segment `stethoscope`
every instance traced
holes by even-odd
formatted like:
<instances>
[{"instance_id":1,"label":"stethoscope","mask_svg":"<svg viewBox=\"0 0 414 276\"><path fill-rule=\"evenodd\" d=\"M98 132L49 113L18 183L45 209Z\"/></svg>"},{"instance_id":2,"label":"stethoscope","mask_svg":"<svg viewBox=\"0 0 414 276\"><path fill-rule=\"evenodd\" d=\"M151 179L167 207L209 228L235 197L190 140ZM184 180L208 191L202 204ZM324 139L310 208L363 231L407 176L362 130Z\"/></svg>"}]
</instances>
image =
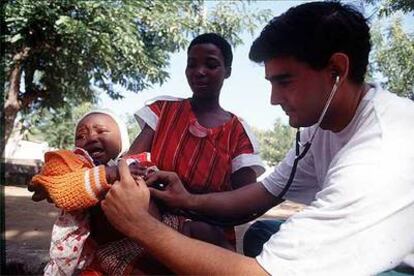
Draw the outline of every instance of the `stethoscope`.
<instances>
[{"instance_id":1,"label":"stethoscope","mask_svg":"<svg viewBox=\"0 0 414 276\"><path fill-rule=\"evenodd\" d=\"M333 98L337 90L340 78L336 75L336 79L328 98L319 118L319 119L315 125L313 132L310 139L306 143L302 144L300 141L300 128L298 128L296 133L295 148L295 156L290 175L283 189L276 198L282 200L285 195L288 191L293 182L296 172L299 161L305 157L311 146L317 132L323 120ZM301 147L303 149L301 152Z\"/></svg>"},{"instance_id":2,"label":"stethoscope","mask_svg":"<svg viewBox=\"0 0 414 276\"><path fill-rule=\"evenodd\" d=\"M292 184L295 177L296 172L299 161L305 157L311 146L317 132L324 118L333 98L335 95L338 88L340 77L336 76L335 82L330 93L325 105L320 115L319 119L315 125L313 132L308 141L304 144L300 142L300 128L298 128L296 133L295 148L295 156L291 171L288 179L282 191L276 196L279 201L283 201L285 196ZM208 216L200 214L196 212L189 210L179 210L178 213L194 220L201 221L214 225L218 226L227 227L244 224L262 215L264 213L256 213L248 216L244 218L231 221L227 219L226 220L222 220L218 218L212 218Z\"/></svg>"}]
</instances>

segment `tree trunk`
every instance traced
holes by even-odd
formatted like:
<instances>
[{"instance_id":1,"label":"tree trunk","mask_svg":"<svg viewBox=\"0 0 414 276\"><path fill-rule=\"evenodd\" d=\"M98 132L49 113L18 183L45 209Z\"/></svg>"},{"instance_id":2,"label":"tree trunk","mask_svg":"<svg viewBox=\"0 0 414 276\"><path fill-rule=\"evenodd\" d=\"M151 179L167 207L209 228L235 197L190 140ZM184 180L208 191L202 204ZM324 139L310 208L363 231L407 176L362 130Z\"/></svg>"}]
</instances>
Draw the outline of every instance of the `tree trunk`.
<instances>
[{"instance_id":1,"label":"tree trunk","mask_svg":"<svg viewBox=\"0 0 414 276\"><path fill-rule=\"evenodd\" d=\"M21 107L18 97L20 89L21 70L21 66L19 62L14 65L10 74L9 81L9 89L7 93L7 99L4 105L4 109L2 113L2 120L4 123L4 135L2 140L1 151L1 155L4 159L4 154L5 146L13 130L16 117Z\"/></svg>"},{"instance_id":2,"label":"tree trunk","mask_svg":"<svg viewBox=\"0 0 414 276\"><path fill-rule=\"evenodd\" d=\"M19 98L20 89L20 85L22 70L21 66L24 61L28 58L31 48L29 47L24 47L21 51L17 52L13 57L13 65L9 74L9 89L7 93L7 99L4 104L4 109L1 115L1 122L4 122L3 131L3 136L1 140L1 146L0 153L2 158L5 158L4 153L7 142L10 137L14 127L14 123L17 116L17 113L21 110L22 106L21 102Z\"/></svg>"}]
</instances>

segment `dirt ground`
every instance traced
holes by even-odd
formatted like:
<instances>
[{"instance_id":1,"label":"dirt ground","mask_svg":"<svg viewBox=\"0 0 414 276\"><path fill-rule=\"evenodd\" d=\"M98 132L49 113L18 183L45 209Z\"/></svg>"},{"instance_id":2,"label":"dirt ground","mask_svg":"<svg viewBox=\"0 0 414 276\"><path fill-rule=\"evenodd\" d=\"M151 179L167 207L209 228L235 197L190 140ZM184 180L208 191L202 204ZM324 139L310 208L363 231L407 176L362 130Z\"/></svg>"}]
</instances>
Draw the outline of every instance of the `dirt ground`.
<instances>
[{"instance_id":1,"label":"dirt ground","mask_svg":"<svg viewBox=\"0 0 414 276\"><path fill-rule=\"evenodd\" d=\"M48 259L48 252L52 227L59 210L52 204L45 202L33 202L31 199L31 194L24 186L11 186L9 185L5 187L5 227L6 249L6 263L11 272L12 269L14 275L19 274L25 274L29 271L33 274L40 274L45 263ZM286 218L303 207L287 202L276 208L272 209L264 215L261 219L281 218ZM244 233L252 222L236 227L238 253L241 252L241 242Z\"/></svg>"}]
</instances>

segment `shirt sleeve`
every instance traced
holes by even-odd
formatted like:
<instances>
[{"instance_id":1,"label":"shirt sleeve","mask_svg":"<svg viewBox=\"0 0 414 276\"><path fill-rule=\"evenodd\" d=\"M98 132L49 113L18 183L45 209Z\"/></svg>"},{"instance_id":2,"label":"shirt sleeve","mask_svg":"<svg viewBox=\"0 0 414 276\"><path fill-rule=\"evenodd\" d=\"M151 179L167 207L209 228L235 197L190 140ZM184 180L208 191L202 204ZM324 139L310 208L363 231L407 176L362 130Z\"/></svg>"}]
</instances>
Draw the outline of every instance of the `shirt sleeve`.
<instances>
[{"instance_id":1,"label":"shirt sleeve","mask_svg":"<svg viewBox=\"0 0 414 276\"><path fill-rule=\"evenodd\" d=\"M317 181L311 161L312 159L311 152L308 152L308 155L304 159L300 160L296 169L295 176L292 183L284 197L284 198L298 203L309 204L313 200L318 188ZM291 173L295 156L294 149L291 149L281 163L275 167L274 171L261 181L265 188L276 197L281 193L287 183L288 180Z\"/></svg>"},{"instance_id":2,"label":"shirt sleeve","mask_svg":"<svg viewBox=\"0 0 414 276\"><path fill-rule=\"evenodd\" d=\"M265 168L262 160L259 153L259 143L257 139L252 131L246 122L239 118L241 124L236 133L237 137L237 145L233 156L232 163L232 173L244 167L251 167L255 172L257 177L261 175L265 172Z\"/></svg>"},{"instance_id":3,"label":"shirt sleeve","mask_svg":"<svg viewBox=\"0 0 414 276\"><path fill-rule=\"evenodd\" d=\"M32 178L32 184L44 187L44 188L57 207L67 211L71 211L89 208L97 204L105 191L107 191L110 187L106 180L105 166L90 167L88 163L83 162L78 156L70 151L59 151L46 153L45 158L45 164L40 174L36 175Z\"/></svg>"},{"instance_id":4,"label":"shirt sleeve","mask_svg":"<svg viewBox=\"0 0 414 276\"><path fill-rule=\"evenodd\" d=\"M145 104L145 106L138 110L134 115L134 116L138 123L141 129L146 125L150 126L154 131L158 123L159 118L160 118L163 107L167 102L182 101L185 99L176 97L169 96L160 96L149 100Z\"/></svg>"},{"instance_id":5,"label":"shirt sleeve","mask_svg":"<svg viewBox=\"0 0 414 276\"><path fill-rule=\"evenodd\" d=\"M155 130L162 111L162 107L165 102L157 100L157 101L151 103L147 105L146 105L137 111L134 115L141 129L143 129L145 125L151 126L150 127L154 130Z\"/></svg>"},{"instance_id":6,"label":"shirt sleeve","mask_svg":"<svg viewBox=\"0 0 414 276\"><path fill-rule=\"evenodd\" d=\"M311 204L302 211L294 215L283 224L279 232L273 235L265 245L257 260L266 271L273 275L374 275L397 266L403 259L407 255L414 250L414 201L414 191L411 180L407 179L408 168L402 169L398 166L398 174L390 173L390 165L382 158L375 154L374 150L361 154L361 149L357 148L359 153L333 161L322 184L322 190L318 192Z\"/></svg>"}]
</instances>

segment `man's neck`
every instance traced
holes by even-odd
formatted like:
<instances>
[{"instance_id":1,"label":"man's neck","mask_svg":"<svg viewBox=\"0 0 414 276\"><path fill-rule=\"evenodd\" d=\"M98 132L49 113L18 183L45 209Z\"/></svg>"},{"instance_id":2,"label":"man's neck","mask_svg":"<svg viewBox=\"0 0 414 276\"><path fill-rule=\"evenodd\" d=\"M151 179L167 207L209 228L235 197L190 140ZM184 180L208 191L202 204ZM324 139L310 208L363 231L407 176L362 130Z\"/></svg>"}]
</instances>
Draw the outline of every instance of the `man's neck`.
<instances>
[{"instance_id":1,"label":"man's neck","mask_svg":"<svg viewBox=\"0 0 414 276\"><path fill-rule=\"evenodd\" d=\"M326 116L326 120L322 121L321 128L333 131L334 132L338 132L342 130L351 122L355 115L359 105L362 99L368 90L369 85L364 83L361 85L357 85L349 83L344 83L333 100L332 105L328 110Z\"/></svg>"}]
</instances>

